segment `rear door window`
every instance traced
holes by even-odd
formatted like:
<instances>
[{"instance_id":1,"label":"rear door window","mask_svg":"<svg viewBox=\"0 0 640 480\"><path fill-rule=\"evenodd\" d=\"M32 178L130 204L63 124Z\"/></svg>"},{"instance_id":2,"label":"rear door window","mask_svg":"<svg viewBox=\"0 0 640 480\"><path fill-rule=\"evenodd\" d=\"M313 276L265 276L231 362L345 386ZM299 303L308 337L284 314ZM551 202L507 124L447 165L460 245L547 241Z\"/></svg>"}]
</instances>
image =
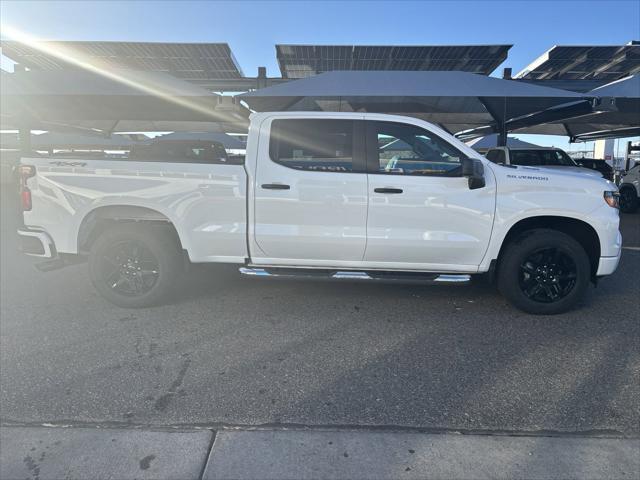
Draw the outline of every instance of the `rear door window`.
<instances>
[{"instance_id":1,"label":"rear door window","mask_svg":"<svg viewBox=\"0 0 640 480\"><path fill-rule=\"evenodd\" d=\"M272 121L269 148L270 158L275 162L293 169L323 172L353 172L358 170L354 165L354 125L357 121L344 119L280 119Z\"/></svg>"}]
</instances>

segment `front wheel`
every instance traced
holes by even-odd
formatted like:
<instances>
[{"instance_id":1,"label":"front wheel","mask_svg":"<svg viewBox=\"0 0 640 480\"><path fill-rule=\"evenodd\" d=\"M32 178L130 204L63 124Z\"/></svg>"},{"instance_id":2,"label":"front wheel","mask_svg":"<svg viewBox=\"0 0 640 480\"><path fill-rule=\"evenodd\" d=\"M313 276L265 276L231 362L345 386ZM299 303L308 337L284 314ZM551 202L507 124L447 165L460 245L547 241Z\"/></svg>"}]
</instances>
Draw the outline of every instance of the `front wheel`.
<instances>
[{"instance_id":1,"label":"front wheel","mask_svg":"<svg viewBox=\"0 0 640 480\"><path fill-rule=\"evenodd\" d=\"M528 313L552 315L565 312L573 308L583 297L587 290L591 274L591 266L584 248L570 236L561 232L547 229L538 229L525 232L507 246L499 260L498 275L498 289L516 307Z\"/></svg>"},{"instance_id":2,"label":"front wheel","mask_svg":"<svg viewBox=\"0 0 640 480\"><path fill-rule=\"evenodd\" d=\"M132 224L123 224L108 230L99 237L92 246L89 259L89 270L91 279L98 292L110 302L125 308L138 308L156 305L166 300L172 289L175 277L180 273L180 257L177 242L164 228L142 227Z\"/></svg>"}]
</instances>

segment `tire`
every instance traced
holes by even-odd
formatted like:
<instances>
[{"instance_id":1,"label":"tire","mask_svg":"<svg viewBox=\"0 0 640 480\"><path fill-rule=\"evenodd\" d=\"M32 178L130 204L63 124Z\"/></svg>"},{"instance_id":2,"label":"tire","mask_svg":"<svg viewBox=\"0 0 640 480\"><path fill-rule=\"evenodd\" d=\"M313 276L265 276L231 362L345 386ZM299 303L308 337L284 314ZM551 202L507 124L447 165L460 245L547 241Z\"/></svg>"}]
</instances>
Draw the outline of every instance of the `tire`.
<instances>
[{"instance_id":1,"label":"tire","mask_svg":"<svg viewBox=\"0 0 640 480\"><path fill-rule=\"evenodd\" d=\"M558 231L549 229L533 229L525 232L506 246L499 259L498 273L497 277L499 290L513 306L525 312L538 315L552 315L565 312L573 308L584 297L591 278L591 267L589 259L584 249L578 242L568 235Z\"/></svg>"},{"instance_id":2,"label":"tire","mask_svg":"<svg viewBox=\"0 0 640 480\"><path fill-rule=\"evenodd\" d=\"M92 282L97 291L108 301L121 307L130 308L140 308L152 306L165 302L171 295L175 278L180 275L182 262L178 242L175 236L165 226L142 226L131 223L116 226L105 231L94 243L91 249L89 259L89 271Z\"/></svg>"},{"instance_id":3,"label":"tire","mask_svg":"<svg viewBox=\"0 0 640 480\"><path fill-rule=\"evenodd\" d=\"M638 205L639 201L637 193L635 187L631 186L625 186L623 185L620 189L620 211L624 213L634 213L638 209Z\"/></svg>"}]
</instances>

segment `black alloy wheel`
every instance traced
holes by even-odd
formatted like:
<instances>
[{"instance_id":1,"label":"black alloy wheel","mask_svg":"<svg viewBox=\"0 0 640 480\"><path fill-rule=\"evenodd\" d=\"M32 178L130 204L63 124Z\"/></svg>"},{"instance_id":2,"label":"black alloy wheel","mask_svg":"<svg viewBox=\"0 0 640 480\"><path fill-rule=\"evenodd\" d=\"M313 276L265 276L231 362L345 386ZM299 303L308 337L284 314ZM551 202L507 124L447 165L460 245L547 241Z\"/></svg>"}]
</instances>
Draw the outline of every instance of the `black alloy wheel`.
<instances>
[{"instance_id":1,"label":"black alloy wheel","mask_svg":"<svg viewBox=\"0 0 640 480\"><path fill-rule=\"evenodd\" d=\"M498 290L515 306L526 313L542 315L552 315L565 312L575 307L585 295L594 271L591 261L583 246L573 237L563 232L546 228L538 228L523 232L505 245L498 260L497 275Z\"/></svg>"},{"instance_id":2,"label":"black alloy wheel","mask_svg":"<svg viewBox=\"0 0 640 480\"><path fill-rule=\"evenodd\" d=\"M521 273L519 281L519 285L526 297L536 302L549 303L556 302L566 297L572 290L576 284L577 274L576 264L571 257L557 248L545 248L532 252L521 265Z\"/></svg>"},{"instance_id":3,"label":"black alloy wheel","mask_svg":"<svg viewBox=\"0 0 640 480\"><path fill-rule=\"evenodd\" d=\"M109 288L122 295L131 296L141 296L152 290L158 279L160 268L158 260L146 246L135 240L130 239L117 242L102 255L102 272L103 280Z\"/></svg>"},{"instance_id":4,"label":"black alloy wheel","mask_svg":"<svg viewBox=\"0 0 640 480\"><path fill-rule=\"evenodd\" d=\"M184 258L181 253L179 241L175 233L166 226L140 225L126 223L111 227L98 237L92 246L89 257L89 271L92 282L99 293L107 300L119 306L127 308L139 308L163 304L170 300L175 282L184 271Z\"/></svg>"}]
</instances>

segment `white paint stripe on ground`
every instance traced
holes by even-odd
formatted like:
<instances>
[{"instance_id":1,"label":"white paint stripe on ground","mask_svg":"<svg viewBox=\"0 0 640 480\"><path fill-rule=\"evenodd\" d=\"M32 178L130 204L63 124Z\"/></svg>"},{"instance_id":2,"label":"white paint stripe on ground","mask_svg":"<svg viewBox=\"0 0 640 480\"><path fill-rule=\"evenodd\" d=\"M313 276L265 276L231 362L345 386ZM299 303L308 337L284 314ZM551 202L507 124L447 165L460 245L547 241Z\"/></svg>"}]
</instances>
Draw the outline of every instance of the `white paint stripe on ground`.
<instances>
[{"instance_id":1,"label":"white paint stripe on ground","mask_svg":"<svg viewBox=\"0 0 640 480\"><path fill-rule=\"evenodd\" d=\"M640 247L633 247L625 246L621 248L623 249L635 251L640 251Z\"/></svg>"},{"instance_id":2,"label":"white paint stripe on ground","mask_svg":"<svg viewBox=\"0 0 640 480\"><path fill-rule=\"evenodd\" d=\"M371 479L516 479L521 478L556 479L640 478L640 440L584 437L535 437L369 432L294 431L220 431L217 435L203 478L208 480L221 479Z\"/></svg>"}]
</instances>

